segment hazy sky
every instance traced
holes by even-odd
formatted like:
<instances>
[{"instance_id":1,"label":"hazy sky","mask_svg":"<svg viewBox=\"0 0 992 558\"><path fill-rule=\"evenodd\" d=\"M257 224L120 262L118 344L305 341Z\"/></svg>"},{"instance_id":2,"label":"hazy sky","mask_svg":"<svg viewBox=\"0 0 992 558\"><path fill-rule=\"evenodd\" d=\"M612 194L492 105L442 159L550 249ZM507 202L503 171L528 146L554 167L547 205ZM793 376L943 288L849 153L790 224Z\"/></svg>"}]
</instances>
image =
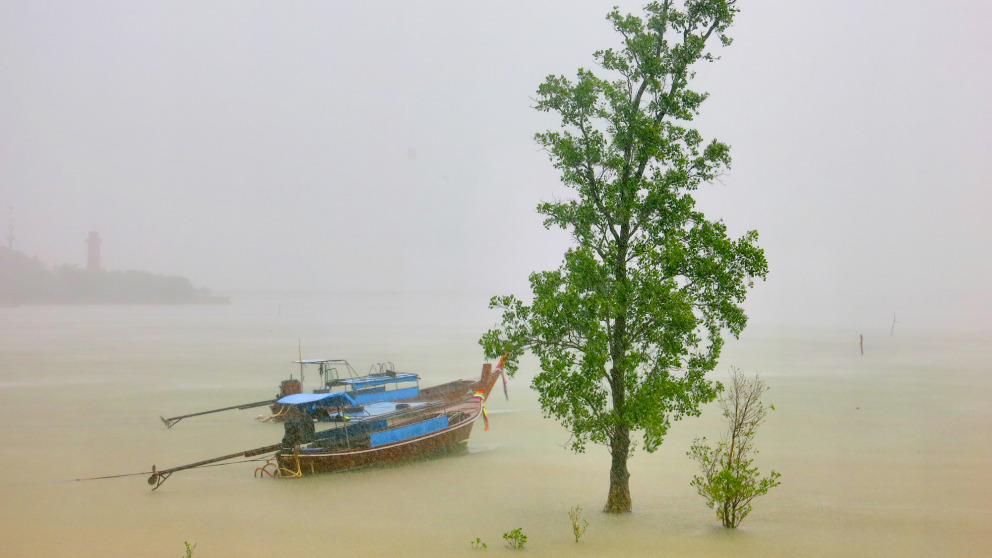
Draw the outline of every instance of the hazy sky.
<instances>
[{"instance_id":1,"label":"hazy sky","mask_svg":"<svg viewBox=\"0 0 992 558\"><path fill-rule=\"evenodd\" d=\"M17 249L48 263L85 265L87 231L101 231L104 267L183 275L217 292L244 290L415 291L525 294L527 273L557 266L568 237L544 230L534 206L560 191L557 174L532 137L557 122L531 108L533 93L544 77L591 66L593 51L617 44L605 16L614 1L226 2L60 2L0 0L0 220L4 233L13 207ZM757 286L748 305L754 323L824 323L886 331L894 311L906 326L990 326L992 309L992 32L992 4L984 1L745 1L722 60L701 69L698 86L711 94L697 123L703 133L733 145L733 171L700 194L701 205L736 233L757 228L771 266L770 278ZM627 11L639 11L642 2L623 2Z\"/></svg>"}]
</instances>

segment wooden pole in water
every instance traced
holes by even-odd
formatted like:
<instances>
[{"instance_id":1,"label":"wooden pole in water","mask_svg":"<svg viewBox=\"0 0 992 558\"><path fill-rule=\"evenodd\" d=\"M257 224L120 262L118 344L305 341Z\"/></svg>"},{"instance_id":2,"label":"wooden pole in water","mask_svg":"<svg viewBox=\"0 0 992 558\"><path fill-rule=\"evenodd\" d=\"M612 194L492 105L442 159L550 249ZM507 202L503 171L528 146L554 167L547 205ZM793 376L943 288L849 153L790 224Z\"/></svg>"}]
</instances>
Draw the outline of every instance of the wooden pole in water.
<instances>
[{"instance_id":1,"label":"wooden pole in water","mask_svg":"<svg viewBox=\"0 0 992 558\"><path fill-rule=\"evenodd\" d=\"M860 337L860 347L862 357L864 355L863 344L863 334L861 334Z\"/></svg>"}]
</instances>

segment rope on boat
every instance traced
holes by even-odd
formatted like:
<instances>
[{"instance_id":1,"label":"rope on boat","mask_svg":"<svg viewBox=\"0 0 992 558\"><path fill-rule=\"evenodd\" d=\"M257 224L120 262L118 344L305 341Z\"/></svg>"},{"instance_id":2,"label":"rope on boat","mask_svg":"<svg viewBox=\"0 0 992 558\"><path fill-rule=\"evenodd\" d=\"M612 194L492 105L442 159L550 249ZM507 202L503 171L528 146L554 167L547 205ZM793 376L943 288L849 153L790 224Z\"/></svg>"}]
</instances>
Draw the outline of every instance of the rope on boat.
<instances>
[{"instance_id":1,"label":"rope on boat","mask_svg":"<svg viewBox=\"0 0 992 558\"><path fill-rule=\"evenodd\" d=\"M152 471L146 471L148 472L143 472L124 474L85 478L78 478L73 480L77 482L82 481L102 480L138 476L149 475L155 473ZM249 459L225 463L220 463L204 465L197 467L198 468L215 467L263 461L268 458L260 457L259 458Z\"/></svg>"},{"instance_id":2,"label":"rope on boat","mask_svg":"<svg viewBox=\"0 0 992 558\"><path fill-rule=\"evenodd\" d=\"M294 454L296 465L296 471L279 466L276 456L269 457L265 465L256 468L254 475L259 478L266 476L270 478L283 477L295 478L302 477L301 463L297 454ZM260 459L255 461L262 461Z\"/></svg>"},{"instance_id":3,"label":"rope on boat","mask_svg":"<svg viewBox=\"0 0 992 558\"><path fill-rule=\"evenodd\" d=\"M267 417L263 417L260 415L255 419L261 422L268 422L274 419L278 418L282 416L288 412L289 408L288 406L284 406L276 413L272 414Z\"/></svg>"},{"instance_id":4,"label":"rope on boat","mask_svg":"<svg viewBox=\"0 0 992 558\"><path fill-rule=\"evenodd\" d=\"M147 475L152 474L149 470L148 472L144 472L125 474L113 475L96 477L86 478L79 478L73 480L78 481L82 481L101 480L118 478L134 476Z\"/></svg>"},{"instance_id":5,"label":"rope on boat","mask_svg":"<svg viewBox=\"0 0 992 558\"><path fill-rule=\"evenodd\" d=\"M275 478L278 473L278 466L273 463L271 457L265 465L256 468L253 477L261 478L266 475L270 478ZM273 471L268 470L272 466Z\"/></svg>"}]
</instances>

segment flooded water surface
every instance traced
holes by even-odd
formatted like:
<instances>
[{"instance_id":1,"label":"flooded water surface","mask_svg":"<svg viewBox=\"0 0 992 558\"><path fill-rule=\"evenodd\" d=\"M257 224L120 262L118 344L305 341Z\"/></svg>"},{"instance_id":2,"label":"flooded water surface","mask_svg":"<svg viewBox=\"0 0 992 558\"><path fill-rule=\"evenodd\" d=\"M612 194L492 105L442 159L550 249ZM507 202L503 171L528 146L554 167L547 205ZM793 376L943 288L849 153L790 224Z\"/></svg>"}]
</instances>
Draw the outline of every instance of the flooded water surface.
<instances>
[{"instance_id":1,"label":"flooded water surface","mask_svg":"<svg viewBox=\"0 0 992 558\"><path fill-rule=\"evenodd\" d=\"M608 487L609 454L595 445L579 456L566 449L568 433L542 416L529 382L536 362L526 360L505 401L498 387L489 401L490 431L477 422L467 454L382 469L300 479L258 479L253 474L261 462L245 462L178 472L153 493L144 474L94 482L74 479L145 472L276 443L282 438L282 426L254 420L266 409L238 410L185 420L168 430L158 418L272 398L281 380L297 374L296 358L346 358L363 374L374 362L393 361L398 370L420 373L422 386L479 375L483 360L476 339L495 319L482 298L466 296L265 296L236 296L230 306L19 307L0 310L0 552L6 556L182 556L185 541L198 544L194 556L363 555L475 555L469 543L480 537L492 551L503 552L502 534L520 526L528 537L527 552L548 556L992 556L992 374L992 344L986 336L905 334L866 336L864 357L858 350L858 332L753 329L729 344L715 379L725 378L730 366L762 373L771 388L764 399L776 406L758 435L759 467L782 472L782 485L755 502L755 510L737 531L723 530L689 483L696 467L685 455L694 436L719 437L721 420L714 404L699 418L677 422L657 453L636 452L630 464L634 513L618 517L600 513ZM573 543L567 511L579 504L590 525L580 544Z\"/></svg>"}]
</instances>

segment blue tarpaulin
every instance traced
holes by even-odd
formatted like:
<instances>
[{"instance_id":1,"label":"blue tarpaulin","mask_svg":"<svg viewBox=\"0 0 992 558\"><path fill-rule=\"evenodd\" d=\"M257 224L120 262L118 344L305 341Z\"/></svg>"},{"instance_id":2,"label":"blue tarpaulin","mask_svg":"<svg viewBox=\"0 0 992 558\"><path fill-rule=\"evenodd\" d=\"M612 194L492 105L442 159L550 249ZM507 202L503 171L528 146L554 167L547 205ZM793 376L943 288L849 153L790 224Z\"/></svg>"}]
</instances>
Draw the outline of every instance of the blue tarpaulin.
<instances>
[{"instance_id":1,"label":"blue tarpaulin","mask_svg":"<svg viewBox=\"0 0 992 558\"><path fill-rule=\"evenodd\" d=\"M419 387L411 387L409 388L399 389L390 391L370 392L355 394L354 399L359 404L365 405L378 402L393 401L411 398L419 395Z\"/></svg>"},{"instance_id":2,"label":"blue tarpaulin","mask_svg":"<svg viewBox=\"0 0 992 558\"><path fill-rule=\"evenodd\" d=\"M370 420L368 421L356 422L341 427L315 433L315 439L320 440L338 441L346 439L348 437L353 437L368 432L384 428L388 425L386 420Z\"/></svg>"},{"instance_id":3,"label":"blue tarpaulin","mask_svg":"<svg viewBox=\"0 0 992 558\"><path fill-rule=\"evenodd\" d=\"M370 435L370 445L373 447L392 443L412 438L441 430L448 427L448 419L445 414L436 418L380 432L377 432Z\"/></svg>"},{"instance_id":4,"label":"blue tarpaulin","mask_svg":"<svg viewBox=\"0 0 992 558\"><path fill-rule=\"evenodd\" d=\"M312 394L305 394L303 393L288 395L278 400L277 403L292 405L302 405L311 404L319 402L326 406L355 406L356 402L347 394L342 392L333 392L335 393Z\"/></svg>"},{"instance_id":5,"label":"blue tarpaulin","mask_svg":"<svg viewBox=\"0 0 992 558\"><path fill-rule=\"evenodd\" d=\"M423 402L398 403L396 402L375 402L377 403L365 404L361 407L362 411L351 412L346 415L352 419L360 419L364 417L374 417L382 415L389 414L405 409L414 409L427 405ZM402 408L396 408L401 405L406 405ZM331 416L338 416L335 414Z\"/></svg>"}]
</instances>

